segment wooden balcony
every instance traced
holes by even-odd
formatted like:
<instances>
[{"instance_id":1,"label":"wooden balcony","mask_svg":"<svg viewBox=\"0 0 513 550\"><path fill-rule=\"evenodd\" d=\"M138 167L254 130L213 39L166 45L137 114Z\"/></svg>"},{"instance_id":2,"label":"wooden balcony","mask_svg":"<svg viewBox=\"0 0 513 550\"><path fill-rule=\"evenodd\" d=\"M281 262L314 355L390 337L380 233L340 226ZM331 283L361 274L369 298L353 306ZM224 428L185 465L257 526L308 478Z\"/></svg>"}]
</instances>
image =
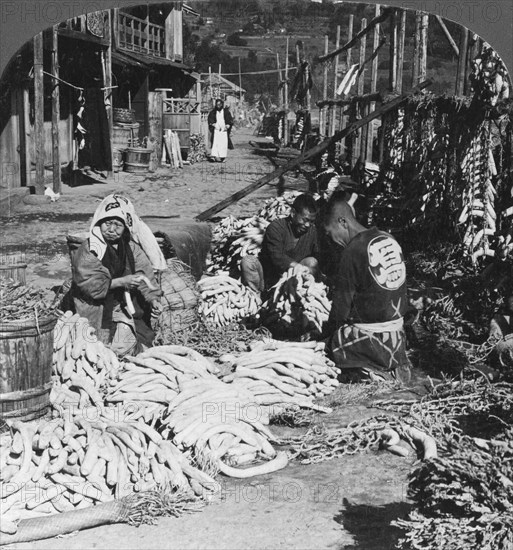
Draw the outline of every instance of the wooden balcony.
<instances>
[{"instance_id":1,"label":"wooden balcony","mask_svg":"<svg viewBox=\"0 0 513 550\"><path fill-rule=\"evenodd\" d=\"M109 46L108 19L108 11L102 11L89 15L85 14L65 21L59 25L58 31L59 35L68 38L85 41L107 47Z\"/></svg>"},{"instance_id":2,"label":"wooden balcony","mask_svg":"<svg viewBox=\"0 0 513 550\"><path fill-rule=\"evenodd\" d=\"M117 48L144 54L156 57L166 57L165 27L151 23L149 21L115 10L114 21L114 34Z\"/></svg>"}]
</instances>

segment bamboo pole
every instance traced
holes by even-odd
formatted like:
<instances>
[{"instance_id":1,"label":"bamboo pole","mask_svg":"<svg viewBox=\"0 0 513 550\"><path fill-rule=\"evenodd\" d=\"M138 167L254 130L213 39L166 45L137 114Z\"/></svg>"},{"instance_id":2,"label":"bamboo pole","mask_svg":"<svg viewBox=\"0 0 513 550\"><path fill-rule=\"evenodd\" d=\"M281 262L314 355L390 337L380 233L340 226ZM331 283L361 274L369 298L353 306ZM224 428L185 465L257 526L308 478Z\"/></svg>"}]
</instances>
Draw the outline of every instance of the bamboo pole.
<instances>
[{"instance_id":1,"label":"bamboo pole","mask_svg":"<svg viewBox=\"0 0 513 550\"><path fill-rule=\"evenodd\" d=\"M52 153L53 175L53 191L60 194L61 188L61 169L60 164L59 133L60 107L60 89L57 79L52 84ZM52 55L51 72L54 77L59 78L58 43L58 25L52 26Z\"/></svg>"},{"instance_id":2,"label":"bamboo pole","mask_svg":"<svg viewBox=\"0 0 513 550\"><path fill-rule=\"evenodd\" d=\"M431 80L422 83L417 87L409 92L398 97L383 105L378 109L369 114L368 116L357 121L346 128L337 132L332 137L327 138L317 145L291 160L281 167L271 173L266 175L211 207L197 215L196 220L203 221L207 220L217 213L264 185L269 183L292 169L296 168L306 161L321 154L325 151L334 143L343 139L358 129L386 113L398 107L413 94L418 92L431 84Z\"/></svg>"},{"instance_id":3,"label":"bamboo pole","mask_svg":"<svg viewBox=\"0 0 513 550\"><path fill-rule=\"evenodd\" d=\"M35 113L34 132L34 143L36 171L35 192L41 195L45 193L44 178L45 157L44 138L44 93L43 70L43 33L39 32L33 39L34 51L34 97L35 101L34 108Z\"/></svg>"},{"instance_id":4,"label":"bamboo pole","mask_svg":"<svg viewBox=\"0 0 513 550\"><path fill-rule=\"evenodd\" d=\"M363 95L364 91L365 77L365 71L364 66L366 54L366 40L367 36L366 35L361 38L360 42L359 55L359 62L361 73L357 85L358 95ZM361 29L364 29L367 25L367 21L364 17L361 21Z\"/></svg>"},{"instance_id":5,"label":"bamboo pole","mask_svg":"<svg viewBox=\"0 0 513 550\"><path fill-rule=\"evenodd\" d=\"M395 9L391 16L390 44L389 69L389 88L390 92L395 93L397 90L397 56L398 52L397 45L397 13Z\"/></svg>"},{"instance_id":6,"label":"bamboo pole","mask_svg":"<svg viewBox=\"0 0 513 550\"><path fill-rule=\"evenodd\" d=\"M105 29L106 39L108 42L107 48L101 53L103 62L102 64L103 72L103 84L106 89L104 91L104 101L106 110L110 143L112 144L113 124L112 93L112 34L111 11L106 9L106 22ZM107 175L112 176L112 170Z\"/></svg>"},{"instance_id":7,"label":"bamboo pole","mask_svg":"<svg viewBox=\"0 0 513 550\"><path fill-rule=\"evenodd\" d=\"M337 107L332 106L330 112L330 118L329 135L332 136L335 132L337 113ZM334 65L333 91L333 99L336 99L337 81L338 77L339 59L338 54L335 58ZM336 44L335 48L338 49L339 48L340 40L341 29L340 25L337 25L336 38Z\"/></svg>"},{"instance_id":8,"label":"bamboo pole","mask_svg":"<svg viewBox=\"0 0 513 550\"><path fill-rule=\"evenodd\" d=\"M467 54L468 40L468 33L467 28L461 27L461 31L459 47L459 52L460 54L458 58L456 82L455 93L456 96L461 96L464 92L465 70Z\"/></svg>"},{"instance_id":9,"label":"bamboo pole","mask_svg":"<svg viewBox=\"0 0 513 550\"><path fill-rule=\"evenodd\" d=\"M372 60L371 69L371 75L370 94L375 93L377 89L378 61L378 55ZM374 136L374 124L371 124L371 128L370 137L368 144L367 153L367 158L372 161L372 155ZM379 24L374 28L373 35L373 51L375 51L379 43L379 38L380 26ZM380 13L380 5L376 3L375 10L375 17ZM371 113L375 108L375 102L371 102L370 107Z\"/></svg>"},{"instance_id":10,"label":"bamboo pole","mask_svg":"<svg viewBox=\"0 0 513 550\"><path fill-rule=\"evenodd\" d=\"M397 82L396 87L398 92L402 94L403 86L404 58L405 44L406 22L406 10L400 10L399 14L398 45L397 72Z\"/></svg>"},{"instance_id":11,"label":"bamboo pole","mask_svg":"<svg viewBox=\"0 0 513 550\"><path fill-rule=\"evenodd\" d=\"M320 108L319 114L320 126L320 136L325 138L326 134L326 124L328 112L326 108ZM327 100L328 96L328 65L325 61L323 69L323 93L322 98ZM327 54L329 50L329 39L328 35L325 35L324 40L324 53Z\"/></svg>"}]
</instances>

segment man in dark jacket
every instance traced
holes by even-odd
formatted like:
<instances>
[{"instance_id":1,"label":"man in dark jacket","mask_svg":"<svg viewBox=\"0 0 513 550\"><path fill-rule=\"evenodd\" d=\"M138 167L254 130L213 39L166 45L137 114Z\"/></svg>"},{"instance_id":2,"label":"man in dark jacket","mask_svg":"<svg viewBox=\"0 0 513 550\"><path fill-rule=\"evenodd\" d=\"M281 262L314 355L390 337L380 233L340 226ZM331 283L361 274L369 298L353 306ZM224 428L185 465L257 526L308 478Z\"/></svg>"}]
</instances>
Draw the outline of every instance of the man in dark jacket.
<instances>
[{"instance_id":1,"label":"man in dark jacket","mask_svg":"<svg viewBox=\"0 0 513 550\"><path fill-rule=\"evenodd\" d=\"M367 229L357 221L353 210L347 201L331 201L325 215L324 229L334 242L344 247L339 259L332 285L333 302L327 332L332 332L330 350L334 360L341 369L346 380L371 379L397 379L408 383L410 379L410 364L406 354L406 345L403 324L403 317L407 309L406 269L400 244L390 235L374 227Z\"/></svg>"},{"instance_id":2,"label":"man in dark jacket","mask_svg":"<svg viewBox=\"0 0 513 550\"><path fill-rule=\"evenodd\" d=\"M222 162L226 159L228 149L233 149L233 145L230 136L231 130L233 126L233 117L228 108L224 106L224 102L220 99L216 99L215 108L211 110L207 118L210 134L211 159L217 162Z\"/></svg>"},{"instance_id":3,"label":"man in dark jacket","mask_svg":"<svg viewBox=\"0 0 513 550\"><path fill-rule=\"evenodd\" d=\"M304 194L299 196L294 200L289 217L276 219L268 225L264 237L259 258L250 255L243 257L241 262L242 280L246 285L259 292L269 288L277 282L282 274L292 267L301 264L313 274L316 275L318 271L318 237L315 223L317 208L315 200L309 195Z\"/></svg>"}]
</instances>

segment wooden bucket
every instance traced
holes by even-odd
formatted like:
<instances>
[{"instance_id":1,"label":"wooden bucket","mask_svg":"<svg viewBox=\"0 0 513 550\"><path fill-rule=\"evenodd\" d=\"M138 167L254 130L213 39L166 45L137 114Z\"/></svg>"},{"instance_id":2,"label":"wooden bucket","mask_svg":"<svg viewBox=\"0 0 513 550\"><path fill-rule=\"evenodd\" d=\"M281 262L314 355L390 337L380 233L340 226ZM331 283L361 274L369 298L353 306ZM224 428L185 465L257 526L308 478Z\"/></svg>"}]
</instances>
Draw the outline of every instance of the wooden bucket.
<instances>
[{"instance_id":1,"label":"wooden bucket","mask_svg":"<svg viewBox=\"0 0 513 550\"><path fill-rule=\"evenodd\" d=\"M152 149L138 148L127 148L125 154L125 166L124 170L127 172L136 173L145 173L149 170L150 158L153 151Z\"/></svg>"},{"instance_id":2,"label":"wooden bucket","mask_svg":"<svg viewBox=\"0 0 513 550\"><path fill-rule=\"evenodd\" d=\"M38 418L45 414L50 405L50 393L52 386L52 372L54 329L57 320L56 316L46 316L37 321L0 323L0 419L14 419L26 421Z\"/></svg>"},{"instance_id":3,"label":"wooden bucket","mask_svg":"<svg viewBox=\"0 0 513 550\"><path fill-rule=\"evenodd\" d=\"M113 161L113 171L116 172L123 170L124 163L123 156L124 158L125 149L113 149L112 153Z\"/></svg>"},{"instance_id":4,"label":"wooden bucket","mask_svg":"<svg viewBox=\"0 0 513 550\"><path fill-rule=\"evenodd\" d=\"M134 124L124 126L118 125L113 125L112 130L112 149L125 149L126 147L133 146L138 143L139 129L139 122Z\"/></svg>"},{"instance_id":5,"label":"wooden bucket","mask_svg":"<svg viewBox=\"0 0 513 550\"><path fill-rule=\"evenodd\" d=\"M0 265L0 279L12 279L21 282L22 284L26 284L26 273L27 263L15 263L8 265Z\"/></svg>"}]
</instances>

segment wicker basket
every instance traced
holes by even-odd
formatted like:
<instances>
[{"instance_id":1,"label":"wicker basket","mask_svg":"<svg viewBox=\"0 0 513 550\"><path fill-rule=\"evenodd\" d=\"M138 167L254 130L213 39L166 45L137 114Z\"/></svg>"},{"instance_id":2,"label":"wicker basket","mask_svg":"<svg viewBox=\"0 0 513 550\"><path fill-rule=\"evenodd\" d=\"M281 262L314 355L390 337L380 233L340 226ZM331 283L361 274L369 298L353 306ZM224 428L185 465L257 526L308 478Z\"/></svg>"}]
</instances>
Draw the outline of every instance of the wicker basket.
<instances>
[{"instance_id":1,"label":"wicker basket","mask_svg":"<svg viewBox=\"0 0 513 550\"><path fill-rule=\"evenodd\" d=\"M113 108L113 122L117 122L130 124L135 123L135 111L123 108Z\"/></svg>"},{"instance_id":2,"label":"wicker basket","mask_svg":"<svg viewBox=\"0 0 513 550\"><path fill-rule=\"evenodd\" d=\"M200 295L196 282L188 265L175 258L166 260L168 269L161 274L160 286L163 292L162 302L163 306L163 310L158 320L158 325L163 333L175 332L179 332L190 329L191 326L198 321L198 307Z\"/></svg>"}]
</instances>

